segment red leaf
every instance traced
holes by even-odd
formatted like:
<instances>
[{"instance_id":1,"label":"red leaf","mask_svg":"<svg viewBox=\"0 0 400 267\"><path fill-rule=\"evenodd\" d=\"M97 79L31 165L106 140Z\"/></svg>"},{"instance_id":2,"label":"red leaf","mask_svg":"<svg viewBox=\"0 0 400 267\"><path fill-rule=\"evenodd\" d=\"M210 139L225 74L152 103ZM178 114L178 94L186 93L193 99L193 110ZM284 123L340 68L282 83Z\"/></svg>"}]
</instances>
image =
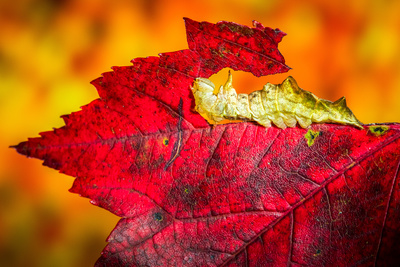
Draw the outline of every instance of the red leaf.
<instances>
[{"instance_id":1,"label":"red leaf","mask_svg":"<svg viewBox=\"0 0 400 267\"><path fill-rule=\"evenodd\" d=\"M347 126L333 125L314 125L309 129L294 128L282 130L274 127L268 128L249 123L230 124L210 127L200 115L192 111L194 101L189 88L195 77L208 77L225 67L249 71L257 76L287 71L283 58L277 50L277 45L284 34L255 23L256 29L227 22L213 24L186 19L190 49L132 61L133 66L115 68L93 82L101 96L80 111L64 117L66 126L19 144L16 148L20 153L45 160L44 164L76 178L70 191L92 199L92 203L123 217L108 238L108 244L96 265L133 265L192 266L196 265L257 266L298 264L315 266L379 265L399 263L400 248L399 244L400 196L399 180L400 148L400 128L399 124L367 126L362 130ZM306 134L309 130L320 134Z\"/></svg>"},{"instance_id":2,"label":"red leaf","mask_svg":"<svg viewBox=\"0 0 400 267\"><path fill-rule=\"evenodd\" d=\"M215 25L207 22L196 22L187 18L185 20L187 31L188 43L190 49L197 52L203 60L198 77L208 77L222 69L229 66L231 69L247 71L252 73L257 77L269 74L279 73L288 71L289 69L285 64L284 58L277 49L278 44L286 34L277 29L266 28L256 21L253 22L256 28L252 28L229 22L220 22Z\"/></svg>"}]
</instances>

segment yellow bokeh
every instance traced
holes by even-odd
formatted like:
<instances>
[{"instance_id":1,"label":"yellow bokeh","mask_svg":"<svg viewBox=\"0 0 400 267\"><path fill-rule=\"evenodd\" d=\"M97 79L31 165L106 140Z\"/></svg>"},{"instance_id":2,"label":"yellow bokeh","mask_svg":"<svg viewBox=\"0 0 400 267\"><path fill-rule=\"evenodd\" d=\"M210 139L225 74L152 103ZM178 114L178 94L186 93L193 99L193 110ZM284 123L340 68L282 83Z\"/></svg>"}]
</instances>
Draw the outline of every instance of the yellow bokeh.
<instances>
[{"instance_id":1,"label":"yellow bokeh","mask_svg":"<svg viewBox=\"0 0 400 267\"><path fill-rule=\"evenodd\" d=\"M314 0L302 1L288 0L276 1L254 0L173 1L151 0L130 1L118 0L16 0L0 2L0 228L0 266L89 266L93 264L106 244L105 240L118 220L117 216L90 204L88 200L67 192L74 179L41 165L40 160L24 158L8 147L44 131L64 125L59 115L70 113L97 98L97 91L88 83L114 66L130 65L129 60L138 57L154 56L159 53L187 49L183 17L212 22L227 20L250 26L253 19L267 26L280 29L288 34L280 45L280 49L291 69L290 73L258 78L245 74L234 75L237 91L258 91L265 82L281 83L287 75L292 75L303 89L308 90L325 99L334 100L346 95L348 106L363 123L400 121L400 15L400 1L354 1L344 0L320 1Z\"/></svg>"}]
</instances>

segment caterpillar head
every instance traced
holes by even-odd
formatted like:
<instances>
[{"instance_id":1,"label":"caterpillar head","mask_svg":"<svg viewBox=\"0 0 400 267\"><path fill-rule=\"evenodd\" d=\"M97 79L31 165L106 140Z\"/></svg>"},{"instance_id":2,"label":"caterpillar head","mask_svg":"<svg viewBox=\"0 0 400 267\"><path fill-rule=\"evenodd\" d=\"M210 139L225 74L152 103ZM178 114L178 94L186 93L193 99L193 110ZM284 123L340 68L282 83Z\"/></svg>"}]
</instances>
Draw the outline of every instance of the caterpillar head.
<instances>
[{"instance_id":1,"label":"caterpillar head","mask_svg":"<svg viewBox=\"0 0 400 267\"><path fill-rule=\"evenodd\" d=\"M196 78L194 84L192 88L193 92L199 91L205 93L213 93L215 86L210 80L203 78Z\"/></svg>"},{"instance_id":2,"label":"caterpillar head","mask_svg":"<svg viewBox=\"0 0 400 267\"><path fill-rule=\"evenodd\" d=\"M195 100L196 105L195 108L200 114L206 114L206 116L210 118L213 116L210 116L209 112L211 108L215 103L217 99L217 97L214 93L215 86L214 85L210 80L203 78L196 78L192 87L191 87Z\"/></svg>"}]
</instances>

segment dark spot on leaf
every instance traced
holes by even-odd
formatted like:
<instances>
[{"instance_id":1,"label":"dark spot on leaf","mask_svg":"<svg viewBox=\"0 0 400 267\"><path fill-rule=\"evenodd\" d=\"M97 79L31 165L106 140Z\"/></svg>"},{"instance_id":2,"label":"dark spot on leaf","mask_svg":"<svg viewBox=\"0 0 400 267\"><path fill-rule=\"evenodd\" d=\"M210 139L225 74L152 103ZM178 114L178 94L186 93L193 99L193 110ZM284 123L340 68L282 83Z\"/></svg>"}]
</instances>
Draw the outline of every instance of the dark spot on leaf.
<instances>
[{"instance_id":1,"label":"dark spot on leaf","mask_svg":"<svg viewBox=\"0 0 400 267\"><path fill-rule=\"evenodd\" d=\"M317 256L321 254L321 250L319 249L317 249L314 255L315 256Z\"/></svg>"},{"instance_id":2,"label":"dark spot on leaf","mask_svg":"<svg viewBox=\"0 0 400 267\"><path fill-rule=\"evenodd\" d=\"M162 221L163 219L163 217L161 213L158 212L154 214L154 218L158 221Z\"/></svg>"},{"instance_id":3,"label":"dark spot on leaf","mask_svg":"<svg viewBox=\"0 0 400 267\"><path fill-rule=\"evenodd\" d=\"M135 139L134 141L130 142L130 144L132 148L132 149L136 151L140 149L141 145L141 143L136 141Z\"/></svg>"}]
</instances>

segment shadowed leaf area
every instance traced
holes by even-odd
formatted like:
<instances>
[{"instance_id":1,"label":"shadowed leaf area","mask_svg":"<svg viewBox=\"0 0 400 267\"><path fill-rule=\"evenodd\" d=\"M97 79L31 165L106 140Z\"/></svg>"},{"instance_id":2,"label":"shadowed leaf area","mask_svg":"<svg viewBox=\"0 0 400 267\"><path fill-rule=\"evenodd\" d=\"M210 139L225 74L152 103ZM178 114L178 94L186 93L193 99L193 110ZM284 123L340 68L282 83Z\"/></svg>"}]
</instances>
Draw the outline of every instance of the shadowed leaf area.
<instances>
[{"instance_id":1,"label":"shadowed leaf area","mask_svg":"<svg viewBox=\"0 0 400 267\"><path fill-rule=\"evenodd\" d=\"M207 78L226 67L249 72L259 76L289 71L277 46L285 34L255 22L253 28L228 22L213 24L185 19L189 49L162 54L158 57L139 58L132 61L132 66L116 67L93 82L99 93L100 98L83 107L81 111L64 116L65 126L19 144L16 148L19 153L44 160L44 164L76 178L70 191L91 199L92 203L108 210L122 218L108 238L108 244L97 262L96 266L283 266L293 264L313 266L395 265L400 263L400 201L399 168L400 126L396 124L365 126L363 130L349 126L329 124L314 124L308 129L297 128L279 129L275 127L266 128L249 122L211 126L194 110L194 101L190 88L197 76Z\"/></svg>"}]
</instances>

